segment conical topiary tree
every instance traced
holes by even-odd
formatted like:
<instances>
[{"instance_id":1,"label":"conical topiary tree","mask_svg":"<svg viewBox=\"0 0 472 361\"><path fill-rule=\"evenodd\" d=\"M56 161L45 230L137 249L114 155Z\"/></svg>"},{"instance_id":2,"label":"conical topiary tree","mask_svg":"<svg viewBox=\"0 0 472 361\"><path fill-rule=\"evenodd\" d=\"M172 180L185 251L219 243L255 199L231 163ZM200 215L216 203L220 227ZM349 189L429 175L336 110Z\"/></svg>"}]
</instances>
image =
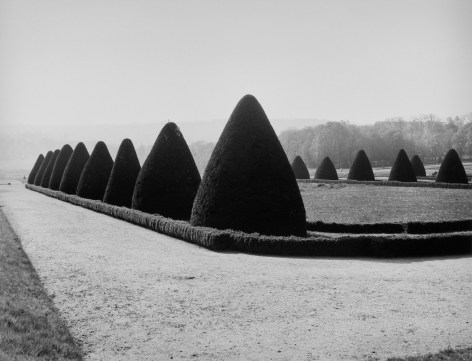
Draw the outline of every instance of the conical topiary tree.
<instances>
[{"instance_id":1,"label":"conical topiary tree","mask_svg":"<svg viewBox=\"0 0 472 361\"><path fill-rule=\"evenodd\" d=\"M65 144L62 148L55 162L50 179L49 184L49 188L53 190L57 190L59 189L63 174L69 160L73 152L71 145Z\"/></svg>"},{"instance_id":2,"label":"conical topiary tree","mask_svg":"<svg viewBox=\"0 0 472 361\"><path fill-rule=\"evenodd\" d=\"M197 167L184 137L175 123L169 122L161 130L137 178L132 201L132 208L149 213L156 213L166 217L182 220L189 220L194 199L201 180Z\"/></svg>"},{"instance_id":3,"label":"conical topiary tree","mask_svg":"<svg viewBox=\"0 0 472 361\"><path fill-rule=\"evenodd\" d=\"M52 156L53 156L53 152L52 151L48 151L37 173L36 174L34 181L34 185L40 186L42 178Z\"/></svg>"},{"instance_id":4,"label":"conical topiary tree","mask_svg":"<svg viewBox=\"0 0 472 361\"><path fill-rule=\"evenodd\" d=\"M406 153L404 149L401 149L398 154L394 163L391 169L388 181L412 182L416 182L417 180L414 170Z\"/></svg>"},{"instance_id":5,"label":"conical topiary tree","mask_svg":"<svg viewBox=\"0 0 472 361\"><path fill-rule=\"evenodd\" d=\"M129 139L124 139L120 146L110 175L104 196L103 201L110 204L131 208L132 198L137 177L141 168L139 162L135 149L131 140Z\"/></svg>"},{"instance_id":6,"label":"conical topiary tree","mask_svg":"<svg viewBox=\"0 0 472 361\"><path fill-rule=\"evenodd\" d=\"M77 188L81 174L86 163L89 158L89 154L85 146L82 142L79 142L75 148L67 164L63 174L59 188L59 190L65 193L70 194L76 194Z\"/></svg>"},{"instance_id":7,"label":"conical topiary tree","mask_svg":"<svg viewBox=\"0 0 472 361\"><path fill-rule=\"evenodd\" d=\"M468 179L465 170L459 156L455 150L456 149L450 149L447 153L442 162L440 167L436 178L436 182L451 183L461 183L468 184Z\"/></svg>"},{"instance_id":8,"label":"conical topiary tree","mask_svg":"<svg viewBox=\"0 0 472 361\"><path fill-rule=\"evenodd\" d=\"M364 150L360 150L357 154L355 159L351 166L347 179L349 180L366 181L374 181L375 179L371 165L369 160Z\"/></svg>"},{"instance_id":9,"label":"conical topiary tree","mask_svg":"<svg viewBox=\"0 0 472 361\"><path fill-rule=\"evenodd\" d=\"M100 140L95 146L90 156L85 165L79 180L76 193L79 197L96 200L102 200L107 186L110 174L114 164L113 160L104 142Z\"/></svg>"},{"instance_id":10,"label":"conical topiary tree","mask_svg":"<svg viewBox=\"0 0 472 361\"><path fill-rule=\"evenodd\" d=\"M53 154L44 172L40 185L41 187L48 188L49 183L53 168L58 155L59 155L60 150L56 149Z\"/></svg>"},{"instance_id":11,"label":"conical topiary tree","mask_svg":"<svg viewBox=\"0 0 472 361\"><path fill-rule=\"evenodd\" d=\"M329 157L325 157L320 164L317 169L314 176L314 179L333 180L339 180L338 175L336 169L334 165Z\"/></svg>"},{"instance_id":12,"label":"conical topiary tree","mask_svg":"<svg viewBox=\"0 0 472 361\"><path fill-rule=\"evenodd\" d=\"M301 157L297 155L294 159L291 165L293 171L296 178L297 179L310 179L309 172L307 168L305 163Z\"/></svg>"},{"instance_id":13,"label":"conical topiary tree","mask_svg":"<svg viewBox=\"0 0 472 361\"><path fill-rule=\"evenodd\" d=\"M40 154L37 159L28 177L27 183L30 184L34 184L35 177L44 160L44 158L43 154Z\"/></svg>"},{"instance_id":14,"label":"conical topiary tree","mask_svg":"<svg viewBox=\"0 0 472 361\"><path fill-rule=\"evenodd\" d=\"M423 163L418 155L414 155L411 159L410 161L413 168L414 172L417 177L422 176L426 176L426 172Z\"/></svg>"},{"instance_id":15,"label":"conical topiary tree","mask_svg":"<svg viewBox=\"0 0 472 361\"><path fill-rule=\"evenodd\" d=\"M232 229L250 233L255 232L268 235L286 235L306 236L306 213L295 176L285 153L262 107L254 96L246 95L239 102L233 111L215 147L207 166L192 209L191 225L222 229Z\"/></svg>"}]
</instances>

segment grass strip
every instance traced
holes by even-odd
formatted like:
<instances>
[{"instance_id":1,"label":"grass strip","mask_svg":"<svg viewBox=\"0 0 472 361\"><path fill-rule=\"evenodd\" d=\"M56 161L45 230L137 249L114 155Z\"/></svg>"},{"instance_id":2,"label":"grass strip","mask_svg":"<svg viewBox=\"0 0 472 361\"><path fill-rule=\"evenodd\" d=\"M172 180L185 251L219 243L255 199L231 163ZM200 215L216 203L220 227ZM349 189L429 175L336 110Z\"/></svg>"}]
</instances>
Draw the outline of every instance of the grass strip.
<instances>
[{"instance_id":1,"label":"grass strip","mask_svg":"<svg viewBox=\"0 0 472 361\"><path fill-rule=\"evenodd\" d=\"M445 183L433 182L410 182L388 181L381 180L371 181L360 181L344 179L338 180L331 180L309 179L310 180L302 179L297 179L297 182L302 183L311 183L334 184L354 184L359 185L359 184L379 186L407 187L434 188L461 189L472 189L472 184Z\"/></svg>"},{"instance_id":2,"label":"grass strip","mask_svg":"<svg viewBox=\"0 0 472 361\"><path fill-rule=\"evenodd\" d=\"M418 356L411 356L403 358L396 358L398 357L390 358L386 361L468 361L472 360L472 348L467 348L465 349L456 349L458 350L451 349L447 349L434 354L430 354Z\"/></svg>"}]
</instances>

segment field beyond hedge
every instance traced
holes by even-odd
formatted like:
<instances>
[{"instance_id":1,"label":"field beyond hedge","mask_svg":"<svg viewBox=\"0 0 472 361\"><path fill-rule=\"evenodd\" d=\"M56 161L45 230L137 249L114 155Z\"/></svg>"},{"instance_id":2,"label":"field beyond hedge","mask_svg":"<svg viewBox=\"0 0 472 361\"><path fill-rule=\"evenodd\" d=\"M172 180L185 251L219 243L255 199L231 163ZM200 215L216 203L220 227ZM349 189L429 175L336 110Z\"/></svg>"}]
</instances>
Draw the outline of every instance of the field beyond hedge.
<instances>
[{"instance_id":1,"label":"field beyond hedge","mask_svg":"<svg viewBox=\"0 0 472 361\"><path fill-rule=\"evenodd\" d=\"M472 190L466 189L422 188L398 187L382 187L366 185L332 184L298 183L303 199L307 215L307 221L322 221L328 223L370 223L383 222L434 221L468 219L472 219Z\"/></svg>"}]
</instances>

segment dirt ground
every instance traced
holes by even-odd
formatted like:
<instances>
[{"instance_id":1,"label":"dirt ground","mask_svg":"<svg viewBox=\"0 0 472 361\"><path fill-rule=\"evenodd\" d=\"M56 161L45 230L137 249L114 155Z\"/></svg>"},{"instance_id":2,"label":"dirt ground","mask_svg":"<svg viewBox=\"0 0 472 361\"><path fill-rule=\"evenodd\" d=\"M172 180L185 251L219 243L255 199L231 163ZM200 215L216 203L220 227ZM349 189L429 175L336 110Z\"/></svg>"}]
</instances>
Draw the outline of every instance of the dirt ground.
<instances>
[{"instance_id":1,"label":"dirt ground","mask_svg":"<svg viewBox=\"0 0 472 361\"><path fill-rule=\"evenodd\" d=\"M231 253L216 253L25 189L20 185L1 186L0 191L0 205L20 238L27 253L55 304L84 350L86 360L261 360L375 360L395 356L422 354L443 349L472 346L472 257L391 260L271 257Z\"/></svg>"}]
</instances>

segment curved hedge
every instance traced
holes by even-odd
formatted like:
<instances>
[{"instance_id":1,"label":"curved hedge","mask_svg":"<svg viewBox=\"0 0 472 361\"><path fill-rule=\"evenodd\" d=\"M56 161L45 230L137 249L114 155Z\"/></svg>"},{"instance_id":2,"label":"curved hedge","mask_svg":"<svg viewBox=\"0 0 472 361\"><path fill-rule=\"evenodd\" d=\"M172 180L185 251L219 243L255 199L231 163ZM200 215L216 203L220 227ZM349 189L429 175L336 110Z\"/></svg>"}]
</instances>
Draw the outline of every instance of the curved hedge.
<instances>
[{"instance_id":1,"label":"curved hedge","mask_svg":"<svg viewBox=\"0 0 472 361\"><path fill-rule=\"evenodd\" d=\"M414 155L411 159L411 161L410 161L414 171L416 177L426 177L426 171L424 167L423 163L418 155Z\"/></svg>"},{"instance_id":2,"label":"curved hedge","mask_svg":"<svg viewBox=\"0 0 472 361\"><path fill-rule=\"evenodd\" d=\"M53 153L52 151L48 151L41 165L36 174L34 181L34 185L40 186L42 178L47 167L52 157Z\"/></svg>"},{"instance_id":3,"label":"curved hedge","mask_svg":"<svg viewBox=\"0 0 472 361\"><path fill-rule=\"evenodd\" d=\"M357 154L350 169L347 179L349 180L366 181L374 181L375 179L373 171L369 160L364 150L360 150Z\"/></svg>"},{"instance_id":4,"label":"curved hedge","mask_svg":"<svg viewBox=\"0 0 472 361\"><path fill-rule=\"evenodd\" d=\"M293 171L296 178L297 179L310 179L309 171L308 170L305 163L300 156L296 156L293 161L291 165Z\"/></svg>"},{"instance_id":5,"label":"curved hedge","mask_svg":"<svg viewBox=\"0 0 472 361\"><path fill-rule=\"evenodd\" d=\"M436 182L451 183L459 183L468 184L468 179L464 168L459 156L455 150L456 149L450 149L447 153L442 162L440 167L436 178Z\"/></svg>"},{"instance_id":6,"label":"curved hedge","mask_svg":"<svg viewBox=\"0 0 472 361\"><path fill-rule=\"evenodd\" d=\"M141 168L135 149L131 140L127 138L122 141L122 142L118 150L105 192L103 200L106 203L131 208L132 198L136 180Z\"/></svg>"},{"instance_id":7,"label":"curved hedge","mask_svg":"<svg viewBox=\"0 0 472 361\"><path fill-rule=\"evenodd\" d=\"M314 179L337 180L339 180L338 175L336 169L334 165L329 157L325 157L320 164L317 169L314 176Z\"/></svg>"},{"instance_id":8,"label":"curved hedge","mask_svg":"<svg viewBox=\"0 0 472 361\"><path fill-rule=\"evenodd\" d=\"M104 196L105 191L114 162L104 142L99 140L94 148L90 156L85 165L79 180L76 194L81 197L91 199L102 200Z\"/></svg>"},{"instance_id":9,"label":"curved hedge","mask_svg":"<svg viewBox=\"0 0 472 361\"><path fill-rule=\"evenodd\" d=\"M60 191L69 194L76 194L77 188L78 183L84 167L86 163L89 158L89 154L85 146L82 142L79 142L70 157L63 174L59 188Z\"/></svg>"},{"instance_id":10,"label":"curved hedge","mask_svg":"<svg viewBox=\"0 0 472 361\"><path fill-rule=\"evenodd\" d=\"M40 154L37 159L28 177L27 183L30 184L34 184L35 177L42 164L44 160L44 158L43 154Z\"/></svg>"},{"instance_id":11,"label":"curved hedge","mask_svg":"<svg viewBox=\"0 0 472 361\"><path fill-rule=\"evenodd\" d=\"M59 189L63 174L69 160L73 152L72 147L67 144L63 146L58 155L53 168L49 183L49 188L55 190Z\"/></svg>"},{"instance_id":12,"label":"curved hedge","mask_svg":"<svg viewBox=\"0 0 472 361\"><path fill-rule=\"evenodd\" d=\"M191 225L225 229L231 229L250 233L255 232L270 235L289 235L306 236L306 219L305 210L296 179L286 155L263 109L254 96L246 95L239 102L233 111L215 147L207 166L193 206L191 220Z\"/></svg>"},{"instance_id":13,"label":"curved hedge","mask_svg":"<svg viewBox=\"0 0 472 361\"><path fill-rule=\"evenodd\" d=\"M55 162L60 151L61 150L57 149L53 152L53 154L44 172L43 176L41 180L40 186L45 187L43 188L48 188L50 179Z\"/></svg>"},{"instance_id":14,"label":"curved hedge","mask_svg":"<svg viewBox=\"0 0 472 361\"><path fill-rule=\"evenodd\" d=\"M405 151L402 148L399 152L391 169L388 181L412 182L418 182L416 177L415 172Z\"/></svg>"},{"instance_id":15,"label":"curved hedge","mask_svg":"<svg viewBox=\"0 0 472 361\"><path fill-rule=\"evenodd\" d=\"M162 128L150 153L145 161L137 178L132 200L132 208L149 213L156 213L166 217L183 220L189 220L194 199L201 180L197 167L189 148L180 130L175 123L169 122Z\"/></svg>"}]
</instances>

